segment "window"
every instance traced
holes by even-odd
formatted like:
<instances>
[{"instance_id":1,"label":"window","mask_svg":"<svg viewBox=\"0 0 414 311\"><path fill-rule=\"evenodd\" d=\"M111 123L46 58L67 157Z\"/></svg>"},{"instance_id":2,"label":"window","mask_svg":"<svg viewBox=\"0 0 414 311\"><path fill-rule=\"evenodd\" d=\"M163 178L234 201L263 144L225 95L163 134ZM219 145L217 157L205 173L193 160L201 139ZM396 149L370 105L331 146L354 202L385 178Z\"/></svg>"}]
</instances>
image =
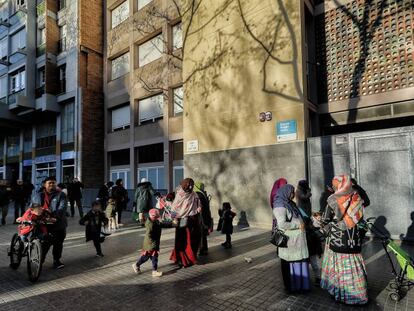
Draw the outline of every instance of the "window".
<instances>
[{"instance_id":1,"label":"window","mask_svg":"<svg viewBox=\"0 0 414 311\"><path fill-rule=\"evenodd\" d=\"M6 0L1 6L0 9L0 20L4 21L8 20L9 15L8 8L8 4Z\"/></svg>"},{"instance_id":2,"label":"window","mask_svg":"<svg viewBox=\"0 0 414 311\"><path fill-rule=\"evenodd\" d=\"M150 120L155 121L155 119L162 118L163 114L163 94L159 94L139 101L138 103L139 117L139 122L140 124L146 121Z\"/></svg>"},{"instance_id":3,"label":"window","mask_svg":"<svg viewBox=\"0 0 414 311\"><path fill-rule=\"evenodd\" d=\"M128 73L129 72L130 62L129 52L126 53L112 60L111 64L112 72L112 80L116 79Z\"/></svg>"},{"instance_id":4,"label":"window","mask_svg":"<svg viewBox=\"0 0 414 311\"><path fill-rule=\"evenodd\" d=\"M173 50L176 50L182 48L183 43L182 34L182 23L177 23L179 24L174 25L172 29L173 38L172 47L173 45Z\"/></svg>"},{"instance_id":5,"label":"window","mask_svg":"<svg viewBox=\"0 0 414 311\"><path fill-rule=\"evenodd\" d=\"M155 167L139 168L138 171L138 180L139 182L142 178L146 178L150 183L151 181L153 188L158 190L165 189L166 189L165 176L165 170L163 166L159 166L161 167Z\"/></svg>"},{"instance_id":6,"label":"window","mask_svg":"<svg viewBox=\"0 0 414 311\"><path fill-rule=\"evenodd\" d=\"M38 38L37 38L38 40L37 45L39 46L43 45L46 41L46 29L44 28L42 29L38 29Z\"/></svg>"},{"instance_id":7,"label":"window","mask_svg":"<svg viewBox=\"0 0 414 311\"><path fill-rule=\"evenodd\" d=\"M130 170L128 169L123 169L121 170L111 170L111 181L113 181L115 183L117 179L122 179L125 188L128 189L131 187L130 176Z\"/></svg>"},{"instance_id":8,"label":"window","mask_svg":"<svg viewBox=\"0 0 414 311\"><path fill-rule=\"evenodd\" d=\"M5 76L0 77L0 98L3 98L7 96L7 75L3 75Z\"/></svg>"},{"instance_id":9,"label":"window","mask_svg":"<svg viewBox=\"0 0 414 311\"><path fill-rule=\"evenodd\" d=\"M40 149L43 148L52 147L56 145L56 123L54 119L53 122L44 123L37 125L36 130L36 148Z\"/></svg>"},{"instance_id":10,"label":"window","mask_svg":"<svg viewBox=\"0 0 414 311\"><path fill-rule=\"evenodd\" d=\"M8 53L8 36L0 41L0 58L4 60L7 59Z\"/></svg>"},{"instance_id":11,"label":"window","mask_svg":"<svg viewBox=\"0 0 414 311\"><path fill-rule=\"evenodd\" d=\"M173 94L174 112L174 116L182 115L183 111L183 87L181 87L173 89Z\"/></svg>"},{"instance_id":12,"label":"window","mask_svg":"<svg viewBox=\"0 0 414 311\"><path fill-rule=\"evenodd\" d=\"M25 0L13 0L11 1L12 9L12 14L16 13L20 8L21 7L25 7Z\"/></svg>"},{"instance_id":13,"label":"window","mask_svg":"<svg viewBox=\"0 0 414 311\"><path fill-rule=\"evenodd\" d=\"M23 29L11 36L11 53L15 53L20 49L22 49L26 47L26 29Z\"/></svg>"},{"instance_id":14,"label":"window","mask_svg":"<svg viewBox=\"0 0 414 311\"><path fill-rule=\"evenodd\" d=\"M61 10L65 8L66 6L66 0L58 0L58 6L59 10Z\"/></svg>"},{"instance_id":15,"label":"window","mask_svg":"<svg viewBox=\"0 0 414 311\"><path fill-rule=\"evenodd\" d=\"M163 52L163 45L162 34L160 34L152 39L140 45L138 53L139 53L139 66L141 67L161 57Z\"/></svg>"},{"instance_id":16,"label":"window","mask_svg":"<svg viewBox=\"0 0 414 311\"><path fill-rule=\"evenodd\" d=\"M66 51L66 43L67 27L68 26L64 25L60 27L59 28L59 43L58 49L59 47L59 53Z\"/></svg>"},{"instance_id":17,"label":"window","mask_svg":"<svg viewBox=\"0 0 414 311\"><path fill-rule=\"evenodd\" d=\"M124 129L130 126L130 106L128 105L126 106L112 110L112 131L115 131Z\"/></svg>"},{"instance_id":18,"label":"window","mask_svg":"<svg viewBox=\"0 0 414 311\"><path fill-rule=\"evenodd\" d=\"M60 134L62 135L61 140L63 144L70 143L74 142L74 123L75 115L74 110L75 106L73 102L65 104L65 105L62 112L61 119L62 128L61 129L62 133Z\"/></svg>"},{"instance_id":19,"label":"window","mask_svg":"<svg viewBox=\"0 0 414 311\"><path fill-rule=\"evenodd\" d=\"M60 93L65 93L66 91L66 64L65 64L59 67L59 89Z\"/></svg>"},{"instance_id":20,"label":"window","mask_svg":"<svg viewBox=\"0 0 414 311\"><path fill-rule=\"evenodd\" d=\"M129 17L129 1L125 1L113 10L112 10L111 14L112 20L112 28L114 28L120 24L124 21Z\"/></svg>"},{"instance_id":21,"label":"window","mask_svg":"<svg viewBox=\"0 0 414 311\"><path fill-rule=\"evenodd\" d=\"M184 178L184 167L182 166L177 166L173 167L173 184L174 188L178 187L178 186L180 183Z\"/></svg>"},{"instance_id":22,"label":"window","mask_svg":"<svg viewBox=\"0 0 414 311\"><path fill-rule=\"evenodd\" d=\"M138 0L138 10L140 10L145 6L151 2L153 0Z\"/></svg>"},{"instance_id":23,"label":"window","mask_svg":"<svg viewBox=\"0 0 414 311\"><path fill-rule=\"evenodd\" d=\"M39 86L43 86L45 83L45 68L43 67L38 70L38 84Z\"/></svg>"},{"instance_id":24,"label":"window","mask_svg":"<svg viewBox=\"0 0 414 311\"><path fill-rule=\"evenodd\" d=\"M14 157L19 155L20 145L20 137L18 136L11 136L7 137L7 156L10 157Z\"/></svg>"},{"instance_id":25,"label":"window","mask_svg":"<svg viewBox=\"0 0 414 311\"><path fill-rule=\"evenodd\" d=\"M18 92L24 89L25 89L25 71L24 69L15 73L11 74L10 79L10 92L13 93Z\"/></svg>"},{"instance_id":26,"label":"window","mask_svg":"<svg viewBox=\"0 0 414 311\"><path fill-rule=\"evenodd\" d=\"M24 129L23 147L23 152L26 153L31 153L32 151L32 129L30 128L25 130Z\"/></svg>"}]
</instances>

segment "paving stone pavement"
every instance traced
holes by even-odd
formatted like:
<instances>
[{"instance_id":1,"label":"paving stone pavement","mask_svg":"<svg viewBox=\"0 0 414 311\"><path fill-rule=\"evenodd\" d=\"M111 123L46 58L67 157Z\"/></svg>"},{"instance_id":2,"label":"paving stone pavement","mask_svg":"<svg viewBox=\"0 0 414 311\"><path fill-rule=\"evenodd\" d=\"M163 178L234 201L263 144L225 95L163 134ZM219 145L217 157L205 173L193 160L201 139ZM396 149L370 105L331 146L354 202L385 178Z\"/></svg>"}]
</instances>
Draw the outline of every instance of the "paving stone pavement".
<instances>
[{"instance_id":1,"label":"paving stone pavement","mask_svg":"<svg viewBox=\"0 0 414 311\"><path fill-rule=\"evenodd\" d=\"M328 293L318 288L313 288L311 292L305 295L295 295L289 296L284 293L280 269L280 260L276 257L274 247L268 243L269 231L253 228L234 232L233 237L233 250L224 250L220 245L224 237L215 232L209 239L210 248L208 257L200 258L199 264L187 269L178 269L168 260L173 245L174 233L173 229L163 229L159 269L164 272L164 277L155 279L151 275L151 266L150 261L142 266L142 275L135 275L130 265L137 260L138 250L142 244L144 229L130 223L108 238L103 245L104 258L96 258L93 245L84 241L84 228L78 225L76 218L69 221L68 234L64 246L63 260L66 266L60 270L52 269L51 253L49 254L38 282L33 284L28 281L24 261L16 272L8 268L9 260L6 253L11 237L17 228L12 225L0 226L0 310L169 310L255 310L336 310L414 310L414 288L397 304L388 298L387 284L392 278L390 266L379 242L367 242L364 252L368 271L370 303L367 307L351 307L337 303L330 298ZM245 261L246 256L252 258L251 264ZM125 213L125 219L130 218L129 214Z\"/></svg>"}]
</instances>

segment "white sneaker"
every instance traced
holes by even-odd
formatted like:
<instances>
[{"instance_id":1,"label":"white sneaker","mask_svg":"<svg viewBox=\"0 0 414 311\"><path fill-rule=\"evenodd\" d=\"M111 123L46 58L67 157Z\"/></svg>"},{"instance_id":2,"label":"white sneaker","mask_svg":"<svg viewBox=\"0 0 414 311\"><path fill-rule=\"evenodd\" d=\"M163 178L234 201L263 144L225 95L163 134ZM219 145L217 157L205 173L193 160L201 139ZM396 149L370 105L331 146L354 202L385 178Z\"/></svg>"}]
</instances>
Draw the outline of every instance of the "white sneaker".
<instances>
[{"instance_id":1,"label":"white sneaker","mask_svg":"<svg viewBox=\"0 0 414 311\"><path fill-rule=\"evenodd\" d=\"M159 271L152 271L152 276L155 277L161 277L163 273Z\"/></svg>"},{"instance_id":2,"label":"white sneaker","mask_svg":"<svg viewBox=\"0 0 414 311\"><path fill-rule=\"evenodd\" d=\"M132 264L132 267L135 273L136 274L140 274L141 272L140 268L138 267L136 263Z\"/></svg>"}]
</instances>

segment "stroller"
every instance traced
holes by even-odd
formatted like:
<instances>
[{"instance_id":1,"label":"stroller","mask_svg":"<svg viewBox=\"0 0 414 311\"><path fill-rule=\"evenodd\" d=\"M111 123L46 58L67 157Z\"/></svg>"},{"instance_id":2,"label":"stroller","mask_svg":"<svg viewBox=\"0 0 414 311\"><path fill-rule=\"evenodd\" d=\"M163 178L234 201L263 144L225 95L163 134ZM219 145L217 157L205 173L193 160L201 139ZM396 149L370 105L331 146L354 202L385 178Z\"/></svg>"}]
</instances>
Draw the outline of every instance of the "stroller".
<instances>
[{"instance_id":1,"label":"stroller","mask_svg":"<svg viewBox=\"0 0 414 311\"><path fill-rule=\"evenodd\" d=\"M371 232L380 237L383 247L391 264L393 276L394 274L395 279L390 282L389 287L390 291L389 296L391 300L398 302L402 297L402 290L404 289L408 290L412 286L414 286L414 260L410 257L408 253L399 246L391 239L383 234L372 222L376 218L372 217L373 218L368 218L365 222L365 227L371 231ZM399 267L395 264L390 254L394 254Z\"/></svg>"}]
</instances>

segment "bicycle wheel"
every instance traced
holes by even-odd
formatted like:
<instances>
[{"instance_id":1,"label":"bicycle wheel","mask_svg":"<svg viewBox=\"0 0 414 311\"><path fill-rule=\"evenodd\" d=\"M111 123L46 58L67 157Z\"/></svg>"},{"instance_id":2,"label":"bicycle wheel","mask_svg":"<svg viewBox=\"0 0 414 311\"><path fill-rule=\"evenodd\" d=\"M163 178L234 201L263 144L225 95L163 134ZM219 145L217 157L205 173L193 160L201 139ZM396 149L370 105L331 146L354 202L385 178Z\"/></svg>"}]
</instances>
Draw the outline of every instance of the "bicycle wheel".
<instances>
[{"instance_id":1,"label":"bicycle wheel","mask_svg":"<svg viewBox=\"0 0 414 311\"><path fill-rule=\"evenodd\" d=\"M10 267L15 270L19 268L22 258L23 254L23 249L24 245L17 233L13 235L10 246L8 255L10 256Z\"/></svg>"},{"instance_id":2,"label":"bicycle wheel","mask_svg":"<svg viewBox=\"0 0 414 311\"><path fill-rule=\"evenodd\" d=\"M42 261L43 253L42 246L40 240L36 239L34 239L30 244L29 246L27 264L27 268L29 279L32 282L36 282L38 279L40 275L42 268Z\"/></svg>"}]
</instances>

